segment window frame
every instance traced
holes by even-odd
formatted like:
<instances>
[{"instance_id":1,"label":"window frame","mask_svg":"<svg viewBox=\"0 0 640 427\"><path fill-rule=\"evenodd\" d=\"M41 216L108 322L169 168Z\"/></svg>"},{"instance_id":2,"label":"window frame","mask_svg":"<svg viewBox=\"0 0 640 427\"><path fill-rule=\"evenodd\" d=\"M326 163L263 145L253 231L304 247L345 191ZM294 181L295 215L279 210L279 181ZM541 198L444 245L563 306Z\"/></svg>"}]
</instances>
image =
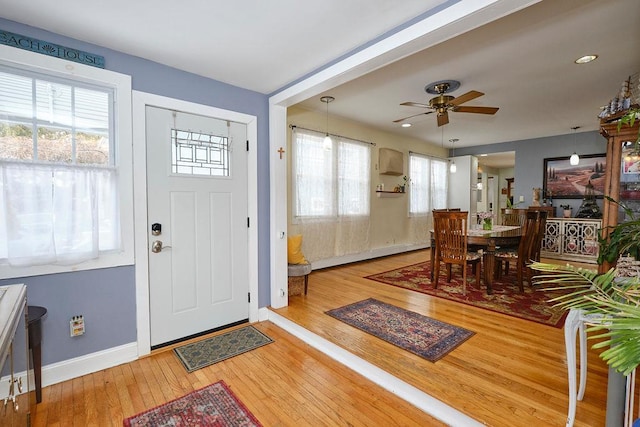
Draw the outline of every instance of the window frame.
<instances>
[{"instance_id":1,"label":"window frame","mask_svg":"<svg viewBox=\"0 0 640 427\"><path fill-rule=\"evenodd\" d=\"M113 118L114 152L114 162L118 175L118 191L121 241L122 245L119 251L101 252L98 258L71 265L62 265L52 264L23 267L11 266L7 263L0 263L0 279L32 276L115 267L134 264L133 190L132 122L132 102L131 77L120 73L80 64L3 45L0 45L0 64L56 78L62 78L83 84L110 87L114 92Z\"/></svg>"},{"instance_id":2,"label":"window frame","mask_svg":"<svg viewBox=\"0 0 640 427\"><path fill-rule=\"evenodd\" d=\"M325 135L319 132L307 129L296 128L295 132L292 133L292 161L291 165L292 185L291 219L294 224L304 221L317 221L321 222L342 221L354 219L370 217L371 213L371 201L369 188L371 188L371 143L352 139L335 135L331 135L332 141L332 166L331 164L333 189L334 189L331 210L332 214L322 215L301 215L297 212L298 188L298 180L296 175L297 161L297 133L305 134L313 137L324 138ZM365 147L369 150L369 159L367 173L368 182L363 193L367 201L366 212L359 214L347 214L341 213L340 188L340 170L338 150L341 144L352 144Z\"/></svg>"},{"instance_id":3,"label":"window frame","mask_svg":"<svg viewBox=\"0 0 640 427\"><path fill-rule=\"evenodd\" d=\"M409 200L407 210L409 217L425 217L430 215L433 209L444 208L448 207L448 196L449 174L446 172L448 163L447 159L440 158L423 154L410 151L408 158L408 167L409 177L413 178L415 174L411 169L412 157L420 158L429 162L428 169L428 192L426 192L425 197L429 197L427 204L427 210L424 212L412 212L412 202L414 195L413 191L415 186L413 183L409 187ZM432 206L432 192L434 185L432 173L433 162L442 162L445 166L444 182L445 202L445 206Z\"/></svg>"}]
</instances>

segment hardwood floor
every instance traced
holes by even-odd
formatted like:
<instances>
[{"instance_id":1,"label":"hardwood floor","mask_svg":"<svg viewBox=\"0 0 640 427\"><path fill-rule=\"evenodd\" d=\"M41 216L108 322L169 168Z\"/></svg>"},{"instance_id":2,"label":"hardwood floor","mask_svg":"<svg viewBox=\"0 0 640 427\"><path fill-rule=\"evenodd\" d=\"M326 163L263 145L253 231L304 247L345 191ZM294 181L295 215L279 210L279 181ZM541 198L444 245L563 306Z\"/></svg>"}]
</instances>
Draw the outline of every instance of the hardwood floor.
<instances>
[{"instance_id":1,"label":"hardwood floor","mask_svg":"<svg viewBox=\"0 0 640 427\"><path fill-rule=\"evenodd\" d=\"M423 261L429 257L429 251L425 250L316 271L310 276L308 296L290 297L289 306L275 311L318 335L335 343L482 423L493 426L565 426L568 406L568 390L563 329L544 325L456 303L364 279L368 275L393 269ZM400 307L475 331L476 335L436 363L426 361L323 314L327 310L361 300L373 297ZM583 401L578 402L575 426L605 426L607 368L595 351L589 350L587 386Z\"/></svg>"},{"instance_id":2,"label":"hardwood floor","mask_svg":"<svg viewBox=\"0 0 640 427\"><path fill-rule=\"evenodd\" d=\"M274 343L188 374L170 348L155 352L149 357L43 388L43 400L38 406L31 426L122 426L123 419L152 408L223 379L234 393L264 426L375 426L390 425L417 426L444 426L444 424L337 362L267 321L253 325L272 338Z\"/></svg>"},{"instance_id":3,"label":"hardwood floor","mask_svg":"<svg viewBox=\"0 0 640 427\"><path fill-rule=\"evenodd\" d=\"M310 276L308 296L290 296L290 306L274 311L364 359L484 424L492 426L564 426L568 402L563 330L455 303L368 280L362 277L426 260L430 252L426 250L315 271ZM38 405L32 424L36 426L121 426L124 419L222 379L264 426L440 426L444 424L337 362L267 320L253 325L273 339L274 343L188 374L169 347L133 362L43 388L43 402ZM370 297L476 331L476 335L436 363L431 363L325 315L324 311ZM576 426L604 426L608 369L592 350L588 356L589 372L584 400L578 403Z\"/></svg>"}]
</instances>

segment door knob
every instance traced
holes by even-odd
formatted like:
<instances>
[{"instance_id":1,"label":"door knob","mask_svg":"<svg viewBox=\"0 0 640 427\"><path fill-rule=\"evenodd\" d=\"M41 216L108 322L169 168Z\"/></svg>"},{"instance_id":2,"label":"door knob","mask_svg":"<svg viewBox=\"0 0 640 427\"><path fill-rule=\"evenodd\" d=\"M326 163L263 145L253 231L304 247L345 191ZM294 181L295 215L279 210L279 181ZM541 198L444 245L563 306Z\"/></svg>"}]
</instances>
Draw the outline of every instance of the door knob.
<instances>
[{"instance_id":1,"label":"door knob","mask_svg":"<svg viewBox=\"0 0 640 427\"><path fill-rule=\"evenodd\" d=\"M152 243L152 252L157 253L161 252L164 249L171 248L171 246L163 246L163 242L159 240L157 240Z\"/></svg>"}]
</instances>

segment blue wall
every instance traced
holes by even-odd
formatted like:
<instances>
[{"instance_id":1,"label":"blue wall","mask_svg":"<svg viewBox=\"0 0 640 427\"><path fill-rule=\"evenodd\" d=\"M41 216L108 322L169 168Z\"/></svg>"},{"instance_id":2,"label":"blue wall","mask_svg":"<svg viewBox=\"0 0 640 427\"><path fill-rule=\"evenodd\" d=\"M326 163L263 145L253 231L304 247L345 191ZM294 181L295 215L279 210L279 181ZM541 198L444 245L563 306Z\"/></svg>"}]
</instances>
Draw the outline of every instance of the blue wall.
<instances>
[{"instance_id":1,"label":"blue wall","mask_svg":"<svg viewBox=\"0 0 640 427\"><path fill-rule=\"evenodd\" d=\"M0 284L25 283L28 287L28 304L45 306L49 313L43 324L43 365L50 364L136 341L136 316L134 266L80 272L1 280ZM104 56L106 69L132 76L132 88L136 90L207 105L257 116L258 145L257 149L258 167L258 259L259 307L270 305L269 270L269 190L268 125L268 99L265 95L185 72L153 62L0 18L1 29ZM75 314L84 314L87 325L88 334L73 339L69 337L69 320Z\"/></svg>"},{"instance_id":2,"label":"blue wall","mask_svg":"<svg viewBox=\"0 0 640 427\"><path fill-rule=\"evenodd\" d=\"M524 206L529 206L532 201L532 188L543 188L544 170L544 158L569 157L575 150L579 155L600 154L605 154L607 140L595 131L575 134L571 134L517 141L488 145L460 148L456 148L456 155L476 155L484 153L493 153L515 151L515 187L514 193L516 201L521 194L525 199ZM582 199L554 199L552 204L557 207L561 204L567 204L572 205L574 216L582 202ZM555 214L561 215L559 207ZM596 122L597 117L593 117ZM602 207L601 200L599 206Z\"/></svg>"}]
</instances>

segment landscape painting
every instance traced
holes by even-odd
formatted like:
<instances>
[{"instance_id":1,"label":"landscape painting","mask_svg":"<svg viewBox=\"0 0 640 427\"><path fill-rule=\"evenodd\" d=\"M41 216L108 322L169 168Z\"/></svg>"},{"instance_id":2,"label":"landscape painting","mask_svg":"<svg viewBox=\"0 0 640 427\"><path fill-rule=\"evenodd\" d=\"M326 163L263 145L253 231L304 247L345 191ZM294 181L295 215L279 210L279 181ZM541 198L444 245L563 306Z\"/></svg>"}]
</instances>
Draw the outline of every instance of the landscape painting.
<instances>
[{"instance_id":1,"label":"landscape painting","mask_svg":"<svg viewBox=\"0 0 640 427\"><path fill-rule=\"evenodd\" d=\"M603 198L606 163L606 154L580 155L579 164L574 166L570 164L569 157L548 158L544 159L544 194L554 199L571 198L584 198L586 187L590 182L594 187L593 191L596 197Z\"/></svg>"}]
</instances>

